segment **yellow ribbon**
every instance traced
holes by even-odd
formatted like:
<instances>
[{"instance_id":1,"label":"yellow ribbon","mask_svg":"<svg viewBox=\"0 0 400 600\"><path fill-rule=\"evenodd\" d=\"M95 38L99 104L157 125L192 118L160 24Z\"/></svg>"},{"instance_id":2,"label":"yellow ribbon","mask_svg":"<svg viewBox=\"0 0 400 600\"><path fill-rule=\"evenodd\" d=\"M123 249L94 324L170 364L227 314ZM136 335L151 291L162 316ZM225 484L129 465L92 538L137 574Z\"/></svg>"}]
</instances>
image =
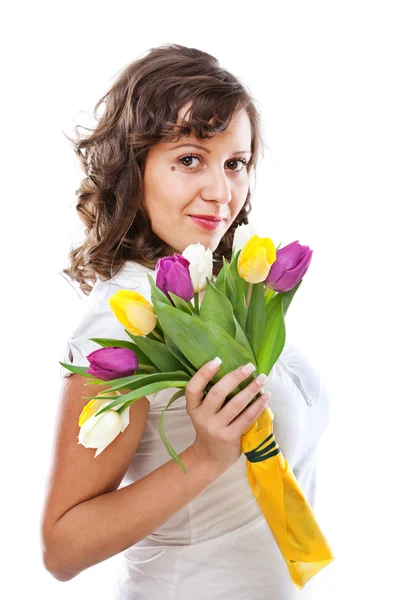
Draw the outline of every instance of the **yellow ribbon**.
<instances>
[{"instance_id":1,"label":"yellow ribbon","mask_svg":"<svg viewBox=\"0 0 400 600\"><path fill-rule=\"evenodd\" d=\"M242 451L247 457L246 470L251 489L269 526L288 568L291 579L296 589L300 591L313 576L335 559L325 537L319 527L311 507L304 495L294 474L275 440L273 430L273 411L267 406L261 415L242 436Z\"/></svg>"}]
</instances>

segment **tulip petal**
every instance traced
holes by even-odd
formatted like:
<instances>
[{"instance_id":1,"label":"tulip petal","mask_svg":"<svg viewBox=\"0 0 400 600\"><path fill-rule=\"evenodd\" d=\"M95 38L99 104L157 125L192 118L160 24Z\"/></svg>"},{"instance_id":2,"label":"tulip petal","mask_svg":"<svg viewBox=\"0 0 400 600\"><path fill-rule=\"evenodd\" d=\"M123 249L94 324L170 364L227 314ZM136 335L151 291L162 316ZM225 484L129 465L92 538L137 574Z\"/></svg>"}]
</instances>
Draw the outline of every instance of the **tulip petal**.
<instances>
[{"instance_id":1,"label":"tulip petal","mask_svg":"<svg viewBox=\"0 0 400 600\"><path fill-rule=\"evenodd\" d=\"M124 410L123 410L120 416L121 418L121 432L124 432L129 423L130 410L129 406Z\"/></svg>"},{"instance_id":2,"label":"tulip petal","mask_svg":"<svg viewBox=\"0 0 400 600\"><path fill-rule=\"evenodd\" d=\"M82 426L79 433L78 441L87 448L98 448L108 446L117 436L121 431L121 417L115 410L110 410L103 413L99 417L94 416L90 417Z\"/></svg>"},{"instance_id":3,"label":"tulip petal","mask_svg":"<svg viewBox=\"0 0 400 600\"><path fill-rule=\"evenodd\" d=\"M272 266L264 283L271 289L278 292L285 292L291 290L302 279L310 264L312 256L312 252L308 246L304 246L299 244L298 239L277 251L276 260Z\"/></svg>"},{"instance_id":4,"label":"tulip petal","mask_svg":"<svg viewBox=\"0 0 400 600\"><path fill-rule=\"evenodd\" d=\"M109 299L109 304L116 317L124 326L126 330L135 335L144 336L151 332L156 327L157 319L153 307L140 293L125 289L120 290Z\"/></svg>"},{"instance_id":5,"label":"tulip petal","mask_svg":"<svg viewBox=\"0 0 400 600\"><path fill-rule=\"evenodd\" d=\"M242 250L246 242L252 237L256 234L255 227L251 224L240 224L235 230L232 247L235 254L238 250Z\"/></svg>"},{"instance_id":6,"label":"tulip petal","mask_svg":"<svg viewBox=\"0 0 400 600\"><path fill-rule=\"evenodd\" d=\"M248 241L243 248L238 259L238 271L241 277L250 283L259 283L265 280L268 274L272 264L276 259L276 253L274 244L270 238L261 238L254 234Z\"/></svg>"},{"instance_id":7,"label":"tulip petal","mask_svg":"<svg viewBox=\"0 0 400 600\"><path fill-rule=\"evenodd\" d=\"M93 351L85 357L91 362L87 372L104 381L107 381L121 377L132 375L138 367L139 361L134 351L128 348L122 348L113 346L110 346Z\"/></svg>"},{"instance_id":8,"label":"tulip petal","mask_svg":"<svg viewBox=\"0 0 400 600\"><path fill-rule=\"evenodd\" d=\"M91 417L103 406L104 402L103 400L92 399L83 408L79 417L78 424L80 428L90 417Z\"/></svg>"},{"instance_id":9,"label":"tulip petal","mask_svg":"<svg viewBox=\"0 0 400 600\"><path fill-rule=\"evenodd\" d=\"M206 289L207 285L207 278L211 281L213 270L213 254L209 248L206 249L201 243L195 243L197 244L192 244L185 248L182 255L190 261L189 269L191 281L193 285L194 292L198 293Z\"/></svg>"},{"instance_id":10,"label":"tulip petal","mask_svg":"<svg viewBox=\"0 0 400 600\"><path fill-rule=\"evenodd\" d=\"M166 294L172 304L174 304L169 292L171 292L187 301L193 298L194 292L192 282L189 273L189 260L176 253L172 256L167 256L162 258L157 262L156 269L156 286Z\"/></svg>"},{"instance_id":11,"label":"tulip petal","mask_svg":"<svg viewBox=\"0 0 400 600\"><path fill-rule=\"evenodd\" d=\"M94 457L95 458L100 454L103 452L106 447L107 446L102 447L97 449L95 454Z\"/></svg>"}]
</instances>

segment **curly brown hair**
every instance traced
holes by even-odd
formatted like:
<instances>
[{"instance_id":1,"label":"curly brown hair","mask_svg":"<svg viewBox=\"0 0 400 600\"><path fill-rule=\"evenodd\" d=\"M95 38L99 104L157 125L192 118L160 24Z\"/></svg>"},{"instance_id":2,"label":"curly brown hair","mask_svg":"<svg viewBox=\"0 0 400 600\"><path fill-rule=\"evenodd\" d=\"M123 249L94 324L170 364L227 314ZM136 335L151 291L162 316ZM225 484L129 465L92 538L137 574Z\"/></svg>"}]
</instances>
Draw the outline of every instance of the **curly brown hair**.
<instances>
[{"instance_id":1,"label":"curly brown hair","mask_svg":"<svg viewBox=\"0 0 400 600\"><path fill-rule=\"evenodd\" d=\"M149 217L143 205L143 176L146 158L149 148L159 142L175 141L192 133L201 141L225 130L238 111L243 108L247 111L251 126L251 157L246 168L255 175L255 166L263 149L261 118L254 99L242 83L230 73L220 67L217 59L204 51L175 44L167 44L151 49L147 54L127 65L108 91L96 104L93 114L98 122L96 129L83 128L92 133L84 138L79 135L79 125L75 126L76 140L68 137L86 175L76 193L78 197L76 209L85 227L85 241L69 252L70 266L61 271L78 283L83 293L89 294L98 276L106 280L116 274L128 259L148 267L154 269L158 260L168 253L166 243L152 231ZM213 253L214 264L213 275L217 275L223 265L223 256L230 261L234 232L237 226L248 223L248 216L251 211L251 193L250 186L245 203ZM192 102L190 118L177 125L178 110L188 101ZM104 103L103 115L98 119L98 109Z\"/></svg>"}]
</instances>

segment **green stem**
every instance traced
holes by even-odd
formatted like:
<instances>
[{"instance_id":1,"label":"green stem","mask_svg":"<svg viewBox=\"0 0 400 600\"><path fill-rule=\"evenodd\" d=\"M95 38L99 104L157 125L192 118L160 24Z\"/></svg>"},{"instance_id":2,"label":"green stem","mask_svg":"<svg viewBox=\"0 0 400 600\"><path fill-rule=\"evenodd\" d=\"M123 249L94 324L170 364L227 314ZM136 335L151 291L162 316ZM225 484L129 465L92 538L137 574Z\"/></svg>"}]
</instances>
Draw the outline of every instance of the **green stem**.
<instances>
[{"instance_id":1,"label":"green stem","mask_svg":"<svg viewBox=\"0 0 400 600\"><path fill-rule=\"evenodd\" d=\"M163 337L155 330L157 329L153 329L151 333L158 339L162 342L164 343L165 341Z\"/></svg>"},{"instance_id":2,"label":"green stem","mask_svg":"<svg viewBox=\"0 0 400 600\"><path fill-rule=\"evenodd\" d=\"M144 371L155 372L158 370L152 365L147 365L139 363L138 368L138 370Z\"/></svg>"},{"instance_id":3,"label":"green stem","mask_svg":"<svg viewBox=\"0 0 400 600\"><path fill-rule=\"evenodd\" d=\"M198 292L195 292L194 295L194 303L195 309L198 315L199 313L199 296Z\"/></svg>"},{"instance_id":4,"label":"green stem","mask_svg":"<svg viewBox=\"0 0 400 600\"><path fill-rule=\"evenodd\" d=\"M270 300L274 295L275 294L274 290L270 290L268 288L265 293L265 305L267 305Z\"/></svg>"},{"instance_id":5,"label":"green stem","mask_svg":"<svg viewBox=\"0 0 400 600\"><path fill-rule=\"evenodd\" d=\"M247 308L249 307L252 291L253 284L251 283L249 283L247 294L246 302L246 306Z\"/></svg>"}]
</instances>

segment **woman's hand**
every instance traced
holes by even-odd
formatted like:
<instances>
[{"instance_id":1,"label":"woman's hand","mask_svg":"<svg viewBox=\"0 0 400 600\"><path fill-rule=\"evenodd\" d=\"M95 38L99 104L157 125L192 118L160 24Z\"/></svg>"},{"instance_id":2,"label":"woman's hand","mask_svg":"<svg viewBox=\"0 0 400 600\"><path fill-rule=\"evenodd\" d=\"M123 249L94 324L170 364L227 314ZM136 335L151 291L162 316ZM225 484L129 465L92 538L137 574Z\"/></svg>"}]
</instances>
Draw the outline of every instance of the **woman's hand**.
<instances>
[{"instance_id":1,"label":"woman's hand","mask_svg":"<svg viewBox=\"0 0 400 600\"><path fill-rule=\"evenodd\" d=\"M266 376L262 374L251 382L246 388L234 396L223 406L226 396L248 377L255 368L251 363L238 368L222 377L216 384L212 386L204 398L203 391L220 366L211 367L211 363L206 363L188 382L185 393L187 406L187 412L192 421L196 431L196 438L192 446L194 452L202 459L216 465L224 471L230 468L239 458L241 454L241 436L261 414L270 397L270 392L264 393L249 406L247 406L257 393L265 382Z\"/></svg>"}]
</instances>

